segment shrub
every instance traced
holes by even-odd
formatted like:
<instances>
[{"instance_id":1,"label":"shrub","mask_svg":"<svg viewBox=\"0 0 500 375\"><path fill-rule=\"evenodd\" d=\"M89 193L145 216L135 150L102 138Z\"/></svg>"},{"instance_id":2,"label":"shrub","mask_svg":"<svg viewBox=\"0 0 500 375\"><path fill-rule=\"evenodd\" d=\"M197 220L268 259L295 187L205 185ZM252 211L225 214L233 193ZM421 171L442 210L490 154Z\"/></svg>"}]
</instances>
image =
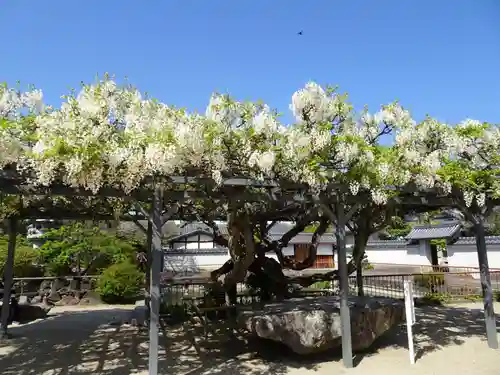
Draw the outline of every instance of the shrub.
<instances>
[{"instance_id":1,"label":"shrub","mask_svg":"<svg viewBox=\"0 0 500 375\"><path fill-rule=\"evenodd\" d=\"M440 287L444 285L445 281L445 277L444 273L437 272L435 273L425 273L418 275L417 274L414 278L416 284L424 288L427 288L433 290L438 287Z\"/></svg>"},{"instance_id":2,"label":"shrub","mask_svg":"<svg viewBox=\"0 0 500 375\"><path fill-rule=\"evenodd\" d=\"M452 299L450 295L445 293L426 293L424 297L415 302L417 303L415 304L422 305L440 305L444 304L449 303Z\"/></svg>"},{"instance_id":3,"label":"shrub","mask_svg":"<svg viewBox=\"0 0 500 375\"><path fill-rule=\"evenodd\" d=\"M332 282L330 281L320 281L311 285L310 288L315 289L331 289L332 287Z\"/></svg>"},{"instance_id":4,"label":"shrub","mask_svg":"<svg viewBox=\"0 0 500 375\"><path fill-rule=\"evenodd\" d=\"M362 265L362 269L365 270L373 270L374 268L374 266L370 263L369 262L367 258L365 259L363 259Z\"/></svg>"},{"instance_id":5,"label":"shrub","mask_svg":"<svg viewBox=\"0 0 500 375\"><path fill-rule=\"evenodd\" d=\"M479 302L483 299L482 295L465 295L463 298L467 301L475 302ZM495 301L495 294L493 294L493 298Z\"/></svg>"},{"instance_id":6,"label":"shrub","mask_svg":"<svg viewBox=\"0 0 500 375\"><path fill-rule=\"evenodd\" d=\"M133 303L141 293L142 288L144 284L144 273L138 270L136 266L129 262L122 262L113 265L104 270L97 282L97 291L104 302L113 304L124 303Z\"/></svg>"},{"instance_id":7,"label":"shrub","mask_svg":"<svg viewBox=\"0 0 500 375\"><path fill-rule=\"evenodd\" d=\"M39 257L38 250L26 243L23 239L18 237L16 247L14 261L14 277L35 277L43 275L42 268L37 265L38 257ZM4 236L1 236L0 241L0 274L3 274L8 252L8 238Z\"/></svg>"}]
</instances>

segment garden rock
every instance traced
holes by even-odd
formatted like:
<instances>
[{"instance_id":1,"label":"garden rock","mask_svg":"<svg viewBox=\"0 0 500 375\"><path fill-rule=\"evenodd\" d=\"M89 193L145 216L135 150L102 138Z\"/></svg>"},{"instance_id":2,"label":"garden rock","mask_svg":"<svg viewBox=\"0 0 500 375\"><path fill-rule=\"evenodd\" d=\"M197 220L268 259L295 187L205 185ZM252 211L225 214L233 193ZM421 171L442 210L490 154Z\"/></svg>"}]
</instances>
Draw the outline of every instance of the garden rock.
<instances>
[{"instance_id":1,"label":"garden rock","mask_svg":"<svg viewBox=\"0 0 500 375\"><path fill-rule=\"evenodd\" d=\"M41 296L47 295L50 294L52 281L50 280L43 280L40 285L38 294Z\"/></svg>"},{"instance_id":2,"label":"garden rock","mask_svg":"<svg viewBox=\"0 0 500 375\"><path fill-rule=\"evenodd\" d=\"M56 279L54 279L51 284L51 292L55 292L58 291L66 286L66 282L64 279L60 278Z\"/></svg>"},{"instance_id":3,"label":"garden rock","mask_svg":"<svg viewBox=\"0 0 500 375\"><path fill-rule=\"evenodd\" d=\"M59 301L55 302L55 305L58 306L70 306L79 304L80 300L78 298L68 295L64 295Z\"/></svg>"},{"instance_id":4,"label":"garden rock","mask_svg":"<svg viewBox=\"0 0 500 375\"><path fill-rule=\"evenodd\" d=\"M27 296L21 295L20 297L19 295L18 303L21 304L28 304L29 302L29 301Z\"/></svg>"},{"instance_id":5,"label":"garden rock","mask_svg":"<svg viewBox=\"0 0 500 375\"><path fill-rule=\"evenodd\" d=\"M61 295L56 291L51 291L49 295L47 297L47 301L48 299L49 303L55 303L61 300Z\"/></svg>"},{"instance_id":6,"label":"garden rock","mask_svg":"<svg viewBox=\"0 0 500 375\"><path fill-rule=\"evenodd\" d=\"M101 304L102 302L100 298L99 294L93 291L87 291L84 296L80 299L80 305L94 305Z\"/></svg>"},{"instance_id":7,"label":"garden rock","mask_svg":"<svg viewBox=\"0 0 500 375\"><path fill-rule=\"evenodd\" d=\"M21 324L24 324L38 319L42 319L46 318L51 308L52 307L42 304L36 304L38 305L30 304L19 304L15 315L13 319Z\"/></svg>"},{"instance_id":8,"label":"garden rock","mask_svg":"<svg viewBox=\"0 0 500 375\"><path fill-rule=\"evenodd\" d=\"M239 310L238 319L239 326L257 337L283 343L298 354L308 354L320 352L340 347L341 343L340 301L338 297L306 297L292 299L281 302L265 305L262 309L246 308ZM354 351L362 351L371 346L375 340L393 327L400 324L404 319L404 302L396 300L380 298L360 297L349 297L349 304L351 317L352 345Z\"/></svg>"},{"instance_id":9,"label":"garden rock","mask_svg":"<svg viewBox=\"0 0 500 375\"><path fill-rule=\"evenodd\" d=\"M38 295L36 296L34 296L31 301L32 305L33 304L41 303L42 301L42 297Z\"/></svg>"}]
</instances>

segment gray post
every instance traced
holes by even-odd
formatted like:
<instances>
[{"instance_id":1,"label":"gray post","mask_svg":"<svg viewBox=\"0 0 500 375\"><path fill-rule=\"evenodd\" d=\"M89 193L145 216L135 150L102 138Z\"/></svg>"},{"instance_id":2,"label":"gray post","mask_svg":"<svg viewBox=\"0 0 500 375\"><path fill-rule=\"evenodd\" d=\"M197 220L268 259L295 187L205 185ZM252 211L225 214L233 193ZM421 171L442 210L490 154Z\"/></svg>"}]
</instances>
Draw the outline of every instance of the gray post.
<instances>
[{"instance_id":1,"label":"gray post","mask_svg":"<svg viewBox=\"0 0 500 375\"><path fill-rule=\"evenodd\" d=\"M340 311L341 321L342 343L342 354L344 366L347 368L353 368L353 362L351 329L350 312L348 303L349 289L349 285L347 263L346 251L345 228L346 224L344 207L338 199L336 205L336 236L338 256L338 268L340 288Z\"/></svg>"},{"instance_id":2,"label":"gray post","mask_svg":"<svg viewBox=\"0 0 500 375\"><path fill-rule=\"evenodd\" d=\"M8 247L8 252L4 270L4 292L1 313L1 321L0 338L8 338L8 324L10 308L10 302L11 290L13 286L14 268L14 261L17 232L17 218L8 218L8 232L9 236Z\"/></svg>"},{"instance_id":3,"label":"gray post","mask_svg":"<svg viewBox=\"0 0 500 375\"><path fill-rule=\"evenodd\" d=\"M161 238L162 218L161 213L162 209L163 193L162 189L157 187L154 194L151 219L152 223L151 259L150 280L150 316L149 339L149 375L158 375L158 357L159 335L160 286L160 279L162 255L161 242Z\"/></svg>"},{"instance_id":4,"label":"gray post","mask_svg":"<svg viewBox=\"0 0 500 375\"><path fill-rule=\"evenodd\" d=\"M147 247L146 252L147 259L146 268L146 295L145 299L146 311L146 319L150 324L150 319L151 307L150 303L151 299L150 293L151 275L152 253L152 244L153 230L153 226L152 221L148 220L146 247Z\"/></svg>"},{"instance_id":5,"label":"gray post","mask_svg":"<svg viewBox=\"0 0 500 375\"><path fill-rule=\"evenodd\" d=\"M485 322L488 346L493 349L498 349L499 345L498 340L493 302L493 293L491 283L485 237L484 222L480 219L474 226L476 240L476 244L478 256L478 261L480 269L480 275L484 305Z\"/></svg>"}]
</instances>

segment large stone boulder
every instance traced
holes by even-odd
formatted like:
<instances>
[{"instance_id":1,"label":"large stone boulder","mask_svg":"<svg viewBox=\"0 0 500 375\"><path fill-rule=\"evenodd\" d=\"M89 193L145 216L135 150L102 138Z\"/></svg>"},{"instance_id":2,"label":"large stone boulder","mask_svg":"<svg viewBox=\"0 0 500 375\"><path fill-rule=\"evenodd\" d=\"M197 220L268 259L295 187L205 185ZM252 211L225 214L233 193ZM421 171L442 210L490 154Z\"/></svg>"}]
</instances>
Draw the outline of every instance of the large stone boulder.
<instances>
[{"instance_id":1,"label":"large stone boulder","mask_svg":"<svg viewBox=\"0 0 500 375\"><path fill-rule=\"evenodd\" d=\"M246 308L239 310L238 319L239 326L258 337L283 343L299 354L310 354L328 350L341 346L341 334L340 301L338 297L306 297L293 299L266 305L262 309ZM360 297L349 297L350 316L351 320L352 345L354 351L361 351L371 346L375 340L394 326L404 321L404 302L396 300L380 298Z\"/></svg>"},{"instance_id":2,"label":"large stone boulder","mask_svg":"<svg viewBox=\"0 0 500 375\"><path fill-rule=\"evenodd\" d=\"M46 318L51 309L51 307L47 305L43 304L38 304L34 305L30 304L19 304L15 315L13 320L19 322L17 323L23 324L31 322L38 319L42 319Z\"/></svg>"}]
</instances>

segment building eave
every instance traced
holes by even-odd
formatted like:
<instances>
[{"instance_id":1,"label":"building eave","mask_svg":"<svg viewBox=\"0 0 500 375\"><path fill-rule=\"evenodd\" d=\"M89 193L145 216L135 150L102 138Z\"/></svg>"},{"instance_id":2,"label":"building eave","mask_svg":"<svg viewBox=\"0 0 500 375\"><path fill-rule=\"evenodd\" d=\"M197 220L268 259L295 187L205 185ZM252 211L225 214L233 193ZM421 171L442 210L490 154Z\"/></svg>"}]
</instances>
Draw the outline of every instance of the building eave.
<instances>
[{"instance_id":1,"label":"building eave","mask_svg":"<svg viewBox=\"0 0 500 375\"><path fill-rule=\"evenodd\" d=\"M421 240L440 239L444 239L453 238L460 234L461 228L461 224L457 222L452 223L445 223L434 225L415 226L411 231L406 237L406 239L411 240Z\"/></svg>"}]
</instances>

